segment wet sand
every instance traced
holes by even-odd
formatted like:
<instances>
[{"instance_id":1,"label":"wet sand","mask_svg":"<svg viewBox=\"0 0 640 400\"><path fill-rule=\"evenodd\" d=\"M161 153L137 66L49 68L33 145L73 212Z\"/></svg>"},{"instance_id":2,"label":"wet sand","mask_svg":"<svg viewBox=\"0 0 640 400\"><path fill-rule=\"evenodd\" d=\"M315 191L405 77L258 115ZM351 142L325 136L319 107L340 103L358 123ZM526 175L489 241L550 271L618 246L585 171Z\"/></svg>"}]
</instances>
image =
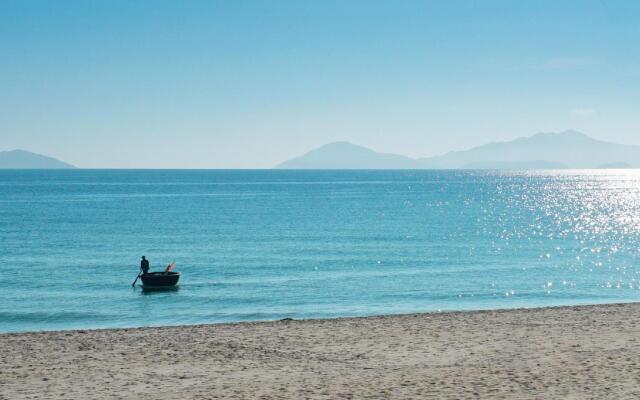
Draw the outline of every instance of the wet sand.
<instances>
[{"instance_id":1,"label":"wet sand","mask_svg":"<svg viewBox=\"0 0 640 400\"><path fill-rule=\"evenodd\" d=\"M640 398L640 304L625 304L517 310L443 313L326 320L292 321L152 328L0 334L0 399L7 399L305 399L517 398L624 399Z\"/></svg>"}]
</instances>

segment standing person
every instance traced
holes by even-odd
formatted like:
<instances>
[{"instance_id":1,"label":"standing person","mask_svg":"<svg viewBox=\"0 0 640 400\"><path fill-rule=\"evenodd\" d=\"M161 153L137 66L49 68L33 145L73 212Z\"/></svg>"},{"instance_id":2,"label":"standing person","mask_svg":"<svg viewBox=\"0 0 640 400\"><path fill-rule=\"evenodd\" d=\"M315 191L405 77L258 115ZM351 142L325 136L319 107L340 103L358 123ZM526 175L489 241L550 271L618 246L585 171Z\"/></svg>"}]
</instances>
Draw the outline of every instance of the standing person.
<instances>
[{"instance_id":1,"label":"standing person","mask_svg":"<svg viewBox=\"0 0 640 400\"><path fill-rule=\"evenodd\" d=\"M144 257L146 256L142 256L140 267L143 273L143 274L147 274L149 270L149 261Z\"/></svg>"}]
</instances>

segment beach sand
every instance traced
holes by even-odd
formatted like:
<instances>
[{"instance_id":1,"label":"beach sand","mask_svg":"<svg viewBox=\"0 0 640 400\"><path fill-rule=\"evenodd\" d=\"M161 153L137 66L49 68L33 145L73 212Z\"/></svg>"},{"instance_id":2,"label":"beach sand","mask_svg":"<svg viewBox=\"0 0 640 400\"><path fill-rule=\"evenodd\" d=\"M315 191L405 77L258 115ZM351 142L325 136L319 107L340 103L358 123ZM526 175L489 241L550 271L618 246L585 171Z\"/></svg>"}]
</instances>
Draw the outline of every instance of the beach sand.
<instances>
[{"instance_id":1,"label":"beach sand","mask_svg":"<svg viewBox=\"0 0 640 400\"><path fill-rule=\"evenodd\" d=\"M0 399L215 399L222 398L255 399L502 398L571 399L640 398L640 304L626 304L495 311L461 312L321 320L269 322L151 328L0 334Z\"/></svg>"}]
</instances>

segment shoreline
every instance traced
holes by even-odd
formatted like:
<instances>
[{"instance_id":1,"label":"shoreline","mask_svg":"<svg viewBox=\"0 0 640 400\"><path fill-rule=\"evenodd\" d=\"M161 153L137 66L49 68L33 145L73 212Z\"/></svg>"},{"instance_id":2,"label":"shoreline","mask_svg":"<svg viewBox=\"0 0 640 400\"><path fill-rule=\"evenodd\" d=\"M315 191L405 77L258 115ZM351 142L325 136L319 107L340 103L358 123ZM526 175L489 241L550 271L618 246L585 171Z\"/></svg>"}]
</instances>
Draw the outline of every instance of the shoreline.
<instances>
[{"instance_id":1,"label":"shoreline","mask_svg":"<svg viewBox=\"0 0 640 400\"><path fill-rule=\"evenodd\" d=\"M53 398L81 399L139 398L176 399L259 398L289 399L306 398L523 398L561 397L566 398L630 398L640 396L640 348L636 345L640 338L640 303L609 304L447 312L324 319L243 322L174 326L0 333L0 399Z\"/></svg>"},{"instance_id":2,"label":"shoreline","mask_svg":"<svg viewBox=\"0 0 640 400\"><path fill-rule=\"evenodd\" d=\"M640 299L634 301L610 303L606 302L600 303L592 303L560 305L504 308L497 308L458 310L430 311L393 314L380 314L355 316L320 317L316 318L302 318L264 319L240 321L222 322L211 322L188 324L135 326L113 327L54 329L19 331L0 331L0 338L5 335L35 334L42 333L58 333L104 331L122 331L152 329L185 328L192 327L225 326L227 325L232 326L248 324L264 324L282 322L332 321L359 319L385 318L450 314L498 312L522 311L586 307L601 306L613 306L633 304L640 304Z\"/></svg>"}]
</instances>

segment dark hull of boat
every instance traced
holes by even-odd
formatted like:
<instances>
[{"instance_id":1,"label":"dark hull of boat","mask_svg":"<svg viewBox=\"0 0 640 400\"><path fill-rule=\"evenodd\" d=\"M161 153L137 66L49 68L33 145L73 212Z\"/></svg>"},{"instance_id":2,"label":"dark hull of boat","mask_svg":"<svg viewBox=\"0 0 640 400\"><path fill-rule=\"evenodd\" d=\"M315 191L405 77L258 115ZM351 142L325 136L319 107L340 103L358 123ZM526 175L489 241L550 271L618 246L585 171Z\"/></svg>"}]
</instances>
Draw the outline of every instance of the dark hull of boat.
<instances>
[{"instance_id":1,"label":"dark hull of boat","mask_svg":"<svg viewBox=\"0 0 640 400\"><path fill-rule=\"evenodd\" d=\"M157 287L168 287L175 286L178 282L181 275L177 272L151 272L153 273L143 274L141 277L144 286Z\"/></svg>"}]
</instances>

